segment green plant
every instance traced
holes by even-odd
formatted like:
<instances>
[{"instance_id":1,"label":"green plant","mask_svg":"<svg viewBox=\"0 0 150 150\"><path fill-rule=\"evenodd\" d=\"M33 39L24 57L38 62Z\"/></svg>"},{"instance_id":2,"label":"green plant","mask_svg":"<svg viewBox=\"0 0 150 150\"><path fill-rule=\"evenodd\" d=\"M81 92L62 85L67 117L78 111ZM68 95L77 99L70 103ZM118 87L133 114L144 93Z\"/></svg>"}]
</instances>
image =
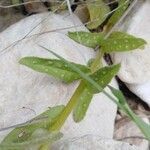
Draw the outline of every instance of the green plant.
<instances>
[{"instance_id":1,"label":"green plant","mask_svg":"<svg viewBox=\"0 0 150 150\"><path fill-rule=\"evenodd\" d=\"M15 129L7 135L0 145L0 149L5 149L9 148L11 150L23 149L29 147L33 144L37 145L39 150L47 150L50 144L56 140L62 137L61 128L71 112L73 111L73 118L75 122L79 122L84 119L85 116L91 101L94 94L102 92L107 96L115 103L116 103L120 110L124 112L141 130L149 142L150 140L150 126L144 122L137 116L133 112L129 107L122 93L118 90L108 85L112 78L116 75L120 68L120 64L104 67L101 61L103 57L104 53L119 52L130 51L142 47L147 43L143 39L134 37L134 36L121 32L114 32L107 38L105 38L105 33L113 26L123 13L128 6L130 1L121 0L119 4L120 7L119 10L114 13L108 22L106 26L106 30L102 33L76 32L69 32L68 36L77 42L86 46L94 48L100 45L96 58L92 60L89 66L82 65L69 62L60 56L49 50L43 47L39 48L43 48L56 56L59 59L48 59L33 57L26 57L21 59L20 63L36 71L40 72L45 73L67 84L71 83L76 80L80 80L80 83L76 90L68 102L66 106L57 106L45 112L31 121L32 122L21 127ZM90 24L89 28L93 29L99 26L106 18L100 16L101 11L104 11L106 14L109 10L106 7L102 10L98 12L98 17L94 17L96 13L95 8L96 5L88 5L89 12L91 13L91 21L97 20L95 23ZM113 97L103 89L108 86L116 98ZM34 121L39 118L44 118L44 120L36 122ZM102 1L98 2L103 5ZM44 138L40 138L41 135ZM98 21L96 18L99 17Z\"/></svg>"},{"instance_id":2,"label":"green plant","mask_svg":"<svg viewBox=\"0 0 150 150\"><path fill-rule=\"evenodd\" d=\"M112 93L116 96L117 100L103 90L108 85L111 80L117 73L119 71L120 65L114 65L106 67L103 67L99 59L102 59L104 52L125 51L133 50L140 47L143 47L146 43L143 39L137 38L122 32L113 32L106 40L102 34L89 33L85 32L75 32L73 33L69 33L69 37L80 43L87 46L94 47L100 44L101 48L99 51L98 55L99 56L95 58L90 66L86 66L69 62L56 54L52 51L48 50L60 59L48 59L33 57L26 57L21 59L20 63L29 67L37 71L45 73L67 83L68 84L76 80L81 80L80 84L66 106L60 106L52 108L48 111L39 116L41 117L47 114L47 119L43 122L34 123L28 124L22 127L19 127L10 132L2 142L0 146L2 148L7 145L13 145L18 148L22 147L22 150L26 145L26 144L33 140L33 138L39 138L38 131L42 129L43 133L47 135L48 133L54 138L37 143L39 150L48 149L50 143L59 138L55 137L59 137L61 128L71 112L73 111L73 117L75 122L80 122L86 116L86 112L94 94L101 92L105 94L118 105L119 108L131 119L136 123L144 134L147 139L150 140L150 129L148 125L142 121L139 117L134 114L127 104L121 92L111 87ZM85 36L87 40L82 40ZM128 42L121 42L126 40ZM95 39L95 41L92 40Z\"/></svg>"}]
</instances>

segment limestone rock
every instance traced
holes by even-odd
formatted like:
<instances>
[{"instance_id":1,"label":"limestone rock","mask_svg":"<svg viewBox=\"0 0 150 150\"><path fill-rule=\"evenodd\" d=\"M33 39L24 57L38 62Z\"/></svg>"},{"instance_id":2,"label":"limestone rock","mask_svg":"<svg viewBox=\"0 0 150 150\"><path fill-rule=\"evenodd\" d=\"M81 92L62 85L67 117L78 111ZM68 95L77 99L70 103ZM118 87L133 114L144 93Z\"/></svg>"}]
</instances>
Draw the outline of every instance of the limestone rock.
<instances>
[{"instance_id":1,"label":"limestone rock","mask_svg":"<svg viewBox=\"0 0 150 150\"><path fill-rule=\"evenodd\" d=\"M76 16L73 16L73 22L71 17L67 14L57 15L50 13L44 13L31 16L13 25L4 31L0 35L0 104L0 128L5 127L26 121L45 111L49 107L61 104L66 104L71 96L76 87L78 82L68 85L64 84L57 80L44 74L36 72L18 63L19 59L25 56L29 56L50 57L54 57L54 56L41 48L37 45L41 45L56 52L57 53L68 60L82 64L86 64L89 59L94 57L94 51L77 43L70 39L66 35L68 31L82 30L87 31L85 27L81 26L77 28L72 28L72 26L82 24ZM111 100L101 93L94 96L86 116L84 120L78 124L74 123L72 116L69 117L62 130L64 134L64 138L72 138L76 136L81 136L88 134L98 135L105 138L113 138L114 121L116 114L116 106ZM113 80L111 85L117 87L115 80ZM1 132L1 138L3 137L4 133ZM109 92L108 88L105 90Z\"/></svg>"},{"instance_id":2,"label":"limestone rock","mask_svg":"<svg viewBox=\"0 0 150 150\"><path fill-rule=\"evenodd\" d=\"M52 150L93 150L91 149L98 150L142 150L133 145L131 146L130 144L123 142L116 141L114 140L106 139L102 139L102 138L98 136L86 135L87 136L79 137L72 139L64 141L62 141L53 145Z\"/></svg>"}]
</instances>

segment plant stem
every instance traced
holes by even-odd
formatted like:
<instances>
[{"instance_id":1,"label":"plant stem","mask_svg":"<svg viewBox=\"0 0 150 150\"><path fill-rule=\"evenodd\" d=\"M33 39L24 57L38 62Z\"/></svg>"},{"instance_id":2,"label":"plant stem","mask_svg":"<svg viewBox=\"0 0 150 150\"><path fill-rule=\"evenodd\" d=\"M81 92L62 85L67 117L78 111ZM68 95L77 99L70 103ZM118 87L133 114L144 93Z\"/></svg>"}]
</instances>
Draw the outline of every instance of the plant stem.
<instances>
[{"instance_id":1,"label":"plant stem","mask_svg":"<svg viewBox=\"0 0 150 150\"><path fill-rule=\"evenodd\" d=\"M72 111L78 100L80 96L80 95L84 89L85 85L83 81L82 80L77 88L69 101L61 114L57 119L55 123L51 126L49 127L49 131L59 131L65 122L68 117ZM42 145L41 146L39 150L48 150L48 144L46 143Z\"/></svg>"},{"instance_id":2,"label":"plant stem","mask_svg":"<svg viewBox=\"0 0 150 150\"><path fill-rule=\"evenodd\" d=\"M69 101L61 114L56 120L56 121L53 125L49 127L49 131L59 131L65 122L75 106L78 101L80 97L80 95L84 89L85 85L85 84L82 80L77 88ZM91 66L91 72L93 73L99 69L102 65L102 58L104 53L99 50L98 49L98 53ZM47 149L49 148L45 149L45 148L49 146L47 144L43 144L39 150L49 150Z\"/></svg>"},{"instance_id":3,"label":"plant stem","mask_svg":"<svg viewBox=\"0 0 150 150\"><path fill-rule=\"evenodd\" d=\"M67 119L69 115L72 111L78 100L80 96L80 95L84 89L85 85L83 81L81 81L78 87L74 93L70 100L64 109L61 115L58 117L56 122L48 129L51 131L56 131L60 130L66 120ZM98 53L91 66L91 72L93 73L99 69L102 65L102 58L104 53L99 50L98 49Z\"/></svg>"},{"instance_id":4,"label":"plant stem","mask_svg":"<svg viewBox=\"0 0 150 150\"><path fill-rule=\"evenodd\" d=\"M98 69L102 67L102 58L104 54L102 51L98 50L98 55L97 53L96 57L93 62L91 66L91 72L93 73L98 70Z\"/></svg>"},{"instance_id":5,"label":"plant stem","mask_svg":"<svg viewBox=\"0 0 150 150\"><path fill-rule=\"evenodd\" d=\"M81 81L79 85L73 95L70 100L67 104L60 116L57 118L57 120L53 125L49 127L49 131L56 131L60 130L66 120L74 107L76 104L80 96L80 95L84 89L85 85L83 81Z\"/></svg>"}]
</instances>

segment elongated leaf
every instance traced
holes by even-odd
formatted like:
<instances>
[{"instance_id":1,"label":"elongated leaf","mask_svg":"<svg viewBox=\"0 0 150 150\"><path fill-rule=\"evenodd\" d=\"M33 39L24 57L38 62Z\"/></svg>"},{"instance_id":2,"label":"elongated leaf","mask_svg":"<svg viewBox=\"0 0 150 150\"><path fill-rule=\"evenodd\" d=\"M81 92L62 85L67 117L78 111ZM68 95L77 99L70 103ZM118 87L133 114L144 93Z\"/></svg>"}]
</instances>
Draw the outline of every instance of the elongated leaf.
<instances>
[{"instance_id":1,"label":"elongated leaf","mask_svg":"<svg viewBox=\"0 0 150 150\"><path fill-rule=\"evenodd\" d=\"M62 133L58 132L54 132L48 133L48 130L47 133L43 133L47 135L40 136L41 132L39 135L39 137L34 138L28 141L26 141L19 143L4 143L0 144L0 150L24 150L35 149L35 147L39 150L43 150L39 148L44 145L42 144L46 143L49 146L50 145L54 142L60 139L63 135Z\"/></svg>"},{"instance_id":2,"label":"elongated leaf","mask_svg":"<svg viewBox=\"0 0 150 150\"><path fill-rule=\"evenodd\" d=\"M83 45L88 47L95 48L95 47L100 45L101 41L104 39L104 35L101 33L94 33L79 31L81 32L68 32L68 36L75 41Z\"/></svg>"},{"instance_id":3,"label":"elongated leaf","mask_svg":"<svg viewBox=\"0 0 150 150\"><path fill-rule=\"evenodd\" d=\"M116 89L111 86L108 86L112 92L113 94L113 96L114 94L116 98L117 97L119 101L119 103L123 105L127 103L126 102L125 98L123 94L120 90Z\"/></svg>"},{"instance_id":4,"label":"elongated leaf","mask_svg":"<svg viewBox=\"0 0 150 150\"><path fill-rule=\"evenodd\" d=\"M132 38L135 39L136 37L127 33L118 31L113 31L115 32L112 32L108 38L111 39L119 39L126 38L124 39L128 38Z\"/></svg>"},{"instance_id":5,"label":"elongated leaf","mask_svg":"<svg viewBox=\"0 0 150 150\"><path fill-rule=\"evenodd\" d=\"M37 118L41 118L48 117L44 119L43 118L40 122L36 122L31 124L24 125L26 126L19 127L10 132L4 139L1 144L10 144L8 143L12 144L26 142L31 139L32 135L36 130L40 128L43 129L47 129L50 125L51 124L55 121L56 117L61 113L64 108L64 106L58 106L51 108L34 119L36 120Z\"/></svg>"},{"instance_id":6,"label":"elongated leaf","mask_svg":"<svg viewBox=\"0 0 150 150\"><path fill-rule=\"evenodd\" d=\"M101 43L101 47L103 51L108 53L113 52L118 52L129 51L139 48L143 47L146 43L146 41L140 38L137 38L133 36L126 33L120 32L115 32L111 34L107 39L102 41Z\"/></svg>"},{"instance_id":7,"label":"elongated leaf","mask_svg":"<svg viewBox=\"0 0 150 150\"><path fill-rule=\"evenodd\" d=\"M133 112L130 108L128 108L130 111L130 116L131 114L134 121L136 125L137 123L137 125L141 130L144 134L148 141L150 141L150 125L146 123L139 117L135 114Z\"/></svg>"},{"instance_id":8,"label":"elongated leaf","mask_svg":"<svg viewBox=\"0 0 150 150\"><path fill-rule=\"evenodd\" d=\"M90 22L87 26L89 29L94 29L96 28L104 22L107 17L107 13L108 14L110 10L108 6L102 1L104 0L98 0L91 2L91 0L90 0L88 4L87 5L88 10L89 10L91 24Z\"/></svg>"},{"instance_id":9,"label":"elongated leaf","mask_svg":"<svg viewBox=\"0 0 150 150\"><path fill-rule=\"evenodd\" d=\"M61 80L67 83L69 83L80 78L80 76L65 64L60 60L52 59L47 59L36 57L26 57L22 58L20 61L19 60L20 64L25 65L29 67L34 70L38 71L39 72L45 73L56 78ZM83 72L88 73L90 72L90 69L87 67L83 65L73 63L71 63L75 65L83 71Z\"/></svg>"},{"instance_id":10,"label":"elongated leaf","mask_svg":"<svg viewBox=\"0 0 150 150\"><path fill-rule=\"evenodd\" d=\"M103 90L109 83L112 79L118 72L120 68L120 64L116 65L114 65L106 67L104 67L100 69L92 75L89 76L100 85L102 89L100 90ZM100 91L96 90L92 85L88 85L88 87L92 89L94 93L98 93L102 91Z\"/></svg>"},{"instance_id":11,"label":"elongated leaf","mask_svg":"<svg viewBox=\"0 0 150 150\"><path fill-rule=\"evenodd\" d=\"M91 90L86 87L85 87L81 94L80 93L80 97L76 106L74 109L73 113L73 117L75 122L80 122L84 117L85 116L88 109L88 108L93 96L93 92L91 92Z\"/></svg>"},{"instance_id":12,"label":"elongated leaf","mask_svg":"<svg viewBox=\"0 0 150 150\"><path fill-rule=\"evenodd\" d=\"M101 91L96 90L92 85L86 83L84 89L80 94L80 97L76 106L74 109L73 115L75 123L76 122L80 122L85 116L88 109L90 103L94 94L97 93L101 92L109 83L112 79L117 73L119 71L120 65L113 65L115 66L105 67L100 69L96 72L93 74L89 76L98 83L101 87L102 88Z\"/></svg>"},{"instance_id":13,"label":"elongated leaf","mask_svg":"<svg viewBox=\"0 0 150 150\"><path fill-rule=\"evenodd\" d=\"M130 3L130 0L120 0L118 1L119 5L118 3L118 9L116 9L116 10L109 20L106 26L106 31L104 32L107 32L114 26L124 13L125 11L128 7Z\"/></svg>"},{"instance_id":14,"label":"elongated leaf","mask_svg":"<svg viewBox=\"0 0 150 150\"><path fill-rule=\"evenodd\" d=\"M120 103L123 108L123 109L125 112L130 118L131 119L132 119L141 130L149 141L150 141L150 125L149 125L146 123L133 112L130 108L126 101L124 96L121 91L109 86L110 89L114 95L115 96L116 96Z\"/></svg>"},{"instance_id":15,"label":"elongated leaf","mask_svg":"<svg viewBox=\"0 0 150 150\"><path fill-rule=\"evenodd\" d=\"M108 39L102 42L104 43L101 46L103 51L109 53L114 52L118 52L129 51L134 50L141 47L145 45L146 43L143 39L137 38L136 39L130 38L123 39L125 38L121 39Z\"/></svg>"}]
</instances>

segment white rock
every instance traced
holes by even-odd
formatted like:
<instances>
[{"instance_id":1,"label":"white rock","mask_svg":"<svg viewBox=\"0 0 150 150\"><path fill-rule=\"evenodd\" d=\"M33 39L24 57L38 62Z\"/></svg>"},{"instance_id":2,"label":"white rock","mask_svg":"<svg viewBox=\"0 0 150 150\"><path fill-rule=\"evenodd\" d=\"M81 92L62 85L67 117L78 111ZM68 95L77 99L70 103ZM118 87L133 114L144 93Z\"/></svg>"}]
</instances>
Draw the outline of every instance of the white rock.
<instances>
[{"instance_id":1,"label":"white rock","mask_svg":"<svg viewBox=\"0 0 150 150\"><path fill-rule=\"evenodd\" d=\"M130 13L129 16L126 21L123 21L123 25L120 26L121 30L125 30L129 33L134 35L138 37L144 38L149 43L146 45L144 50L139 49L130 52L116 53L112 55L112 59L114 63L120 63L121 61L121 69L118 75L122 81L123 81L128 84L127 85L131 91L138 95L144 101L149 105L150 105L150 55L150 26L150 13L148 13L150 9L150 0L145 0L147 1L138 1L137 6L137 11L134 10L133 13Z\"/></svg>"},{"instance_id":2,"label":"white rock","mask_svg":"<svg viewBox=\"0 0 150 150\"><path fill-rule=\"evenodd\" d=\"M102 139L102 138L98 136L94 136L88 135L87 136L79 137L60 142L55 144L52 148L52 150L93 150L91 149L96 150L143 150L133 145L131 146L130 144L123 142L121 142L113 140L107 139Z\"/></svg>"},{"instance_id":3,"label":"white rock","mask_svg":"<svg viewBox=\"0 0 150 150\"><path fill-rule=\"evenodd\" d=\"M72 19L68 14L61 15L57 15L48 13L43 13L45 14L40 14L29 17L13 25L6 30L0 34L0 104L0 128L5 127L19 123L24 122L34 117L47 109L48 107L67 103L73 92L78 83L74 83L69 85L64 84L58 81L53 78L41 73L36 72L18 63L19 59L26 56L54 57L49 53L36 45L38 44L42 45L54 51L68 60L82 64L86 64L90 58L94 57L94 53L92 49L83 46L77 43L70 39L66 35L68 30L82 30L86 31L85 27L74 28L63 30L58 30L60 29L74 26ZM116 105L108 98L102 94L96 94L91 103L90 107L84 120L78 124L74 123L71 115L63 127L62 131L64 134L64 138L71 138L77 136L82 136L86 134L96 134L102 137L107 138L113 138L114 121L116 114ZM33 30L28 36L32 36L30 38L26 38L13 46L9 46L13 43L23 38L30 30L34 28L38 23L40 25ZM76 25L82 25L78 18L74 16L73 18ZM31 35L47 31L54 31L43 34L35 36ZM117 86L115 81L113 80L112 86ZM46 19L41 24L40 23L42 19ZM4 133L1 132L1 137L2 139ZM35 116L34 110L37 114Z\"/></svg>"}]
</instances>

